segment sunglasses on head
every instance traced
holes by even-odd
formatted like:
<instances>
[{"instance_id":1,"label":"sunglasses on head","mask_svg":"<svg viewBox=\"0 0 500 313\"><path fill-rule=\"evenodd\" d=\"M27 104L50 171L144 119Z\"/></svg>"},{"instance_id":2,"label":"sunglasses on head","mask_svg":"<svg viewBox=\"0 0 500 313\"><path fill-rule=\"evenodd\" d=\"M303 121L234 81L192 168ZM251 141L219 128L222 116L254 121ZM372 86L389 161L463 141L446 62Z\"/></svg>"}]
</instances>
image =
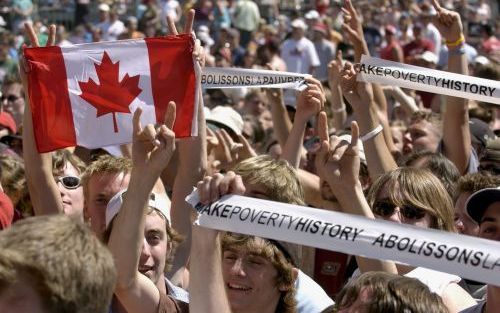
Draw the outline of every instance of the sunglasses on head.
<instances>
[{"instance_id":1,"label":"sunglasses on head","mask_svg":"<svg viewBox=\"0 0 500 313\"><path fill-rule=\"evenodd\" d=\"M13 102L19 99L20 97L14 95L10 95L8 96L2 95L0 98L1 102L2 102L6 100L9 102Z\"/></svg>"},{"instance_id":2,"label":"sunglasses on head","mask_svg":"<svg viewBox=\"0 0 500 313\"><path fill-rule=\"evenodd\" d=\"M81 180L79 177L75 176L62 176L57 178L56 177L56 181L61 183L66 189L75 189L79 187L80 187Z\"/></svg>"},{"instance_id":3,"label":"sunglasses on head","mask_svg":"<svg viewBox=\"0 0 500 313\"><path fill-rule=\"evenodd\" d=\"M420 208L410 205L404 205L399 207L399 211L405 219L410 219L415 220L422 219L426 215L426 211ZM374 213L383 217L387 217L393 215L396 210L396 205L388 201L377 201L373 206Z\"/></svg>"}]
</instances>

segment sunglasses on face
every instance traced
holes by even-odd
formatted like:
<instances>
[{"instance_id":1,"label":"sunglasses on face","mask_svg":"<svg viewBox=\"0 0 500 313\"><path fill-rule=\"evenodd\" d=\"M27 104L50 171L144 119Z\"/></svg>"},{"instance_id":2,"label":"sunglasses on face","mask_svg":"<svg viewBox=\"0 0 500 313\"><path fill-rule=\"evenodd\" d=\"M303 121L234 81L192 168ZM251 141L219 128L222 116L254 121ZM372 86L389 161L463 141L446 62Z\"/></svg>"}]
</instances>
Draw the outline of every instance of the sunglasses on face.
<instances>
[{"instance_id":1,"label":"sunglasses on face","mask_svg":"<svg viewBox=\"0 0 500 313\"><path fill-rule=\"evenodd\" d=\"M56 181L61 183L66 189L75 189L79 187L80 187L81 180L79 177L75 176L62 176L57 178L56 177Z\"/></svg>"},{"instance_id":2,"label":"sunglasses on face","mask_svg":"<svg viewBox=\"0 0 500 313\"><path fill-rule=\"evenodd\" d=\"M403 205L405 206L399 207L399 211L402 216L406 219L410 220L416 220L424 218L426 214L426 211L420 208L410 205ZM390 202L386 201L378 201L374 203L373 209L374 213L383 217L387 217L392 216L395 212L397 206Z\"/></svg>"},{"instance_id":3,"label":"sunglasses on face","mask_svg":"<svg viewBox=\"0 0 500 313\"><path fill-rule=\"evenodd\" d=\"M6 100L9 102L14 102L20 98L20 97L13 95L11 95L7 96L3 95L0 97L0 101L3 102Z\"/></svg>"}]
</instances>

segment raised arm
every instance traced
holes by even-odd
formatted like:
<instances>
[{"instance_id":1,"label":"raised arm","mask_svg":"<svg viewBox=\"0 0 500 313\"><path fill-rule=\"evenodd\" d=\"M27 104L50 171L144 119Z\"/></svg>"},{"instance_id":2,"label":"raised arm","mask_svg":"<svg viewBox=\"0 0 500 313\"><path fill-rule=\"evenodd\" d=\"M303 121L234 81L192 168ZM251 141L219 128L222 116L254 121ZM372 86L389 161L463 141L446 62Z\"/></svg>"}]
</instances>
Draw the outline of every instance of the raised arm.
<instances>
[{"instance_id":1,"label":"raised arm","mask_svg":"<svg viewBox=\"0 0 500 313\"><path fill-rule=\"evenodd\" d=\"M443 118L443 125L447 125L443 129L443 154L453 162L463 175L467 172L471 155L471 140L469 128L468 107L468 99L446 96L446 107ZM468 75L468 63L464 48L465 41L460 16L457 12L450 11L442 8L437 0L433 0L433 5L437 12L433 20L433 24L438 28L448 47L448 71L460 74Z\"/></svg>"},{"instance_id":2,"label":"raised arm","mask_svg":"<svg viewBox=\"0 0 500 313\"><path fill-rule=\"evenodd\" d=\"M170 273L174 283L179 283L182 279L184 271L188 261L190 252L191 228L191 208L184 199L192 190L196 184L205 174L207 163L205 120L203 113L203 105L201 91L199 87L200 92L199 96L198 111L198 136L179 140L177 147L178 153L178 163L177 174L174 181L172 197L172 208L171 213L173 226L175 230L184 236L184 240L177 249L172 269ZM199 41L196 41L193 57L200 74L204 63L204 56ZM184 28L184 33L191 33L194 17L194 11L190 10L186 17L186 24ZM176 35L178 34L175 24L170 16L167 20L171 34Z\"/></svg>"},{"instance_id":3,"label":"raised arm","mask_svg":"<svg viewBox=\"0 0 500 313\"><path fill-rule=\"evenodd\" d=\"M32 116L29 96L27 72L30 66L26 66L24 56L20 62L20 66L19 71L25 93L25 99L26 103L23 121L23 157L25 164L25 173L31 200L36 215L53 214L63 213L63 206L61 196L56 182L54 179L52 171L52 153L39 153L36 146L32 121ZM25 24L25 31L33 47L39 47L37 36L31 24ZM47 44L49 46L54 45L55 39L55 25L49 26L49 38Z\"/></svg>"},{"instance_id":4,"label":"raised arm","mask_svg":"<svg viewBox=\"0 0 500 313\"><path fill-rule=\"evenodd\" d=\"M320 82L311 77L306 79L308 87L303 91L300 92L297 97L297 109L293 125L284 147L281 158L287 160L293 168L298 168L303 147L303 140L307 122L314 116L315 116L324 108L325 96Z\"/></svg>"},{"instance_id":5,"label":"raised arm","mask_svg":"<svg viewBox=\"0 0 500 313\"><path fill-rule=\"evenodd\" d=\"M132 156L133 166L129 186L120 210L113 222L108 246L114 258L118 276L115 294L128 312L156 312L160 301L160 289L149 279L138 271L139 260L144 242L144 226L149 197L155 183L159 178L161 172L169 161L175 148L175 135L171 129L175 120L175 104L171 101L168 106L164 125L156 129L151 123L142 129L140 121L142 112L141 108L136 109L133 118L133 139Z\"/></svg>"},{"instance_id":6,"label":"raised arm","mask_svg":"<svg viewBox=\"0 0 500 313\"><path fill-rule=\"evenodd\" d=\"M367 160L368 169L372 180L374 181L383 174L396 168L397 165L387 145L380 129L381 125L378 117L374 102L371 84L356 81L356 73L352 64L346 63L342 72L341 84L344 95L354 109L359 125L360 133L364 135L361 138Z\"/></svg>"},{"instance_id":7,"label":"raised arm","mask_svg":"<svg viewBox=\"0 0 500 313\"><path fill-rule=\"evenodd\" d=\"M342 60L342 53L340 49L336 52L336 58L328 64L328 81L331 92L331 97L330 101L331 105L331 110L333 114L333 126L336 131L342 130L346 121L347 117L346 107L343 98L342 91L340 85L340 73L343 67Z\"/></svg>"},{"instance_id":8,"label":"raised arm","mask_svg":"<svg viewBox=\"0 0 500 313\"><path fill-rule=\"evenodd\" d=\"M368 218L374 219L374 216L364 196L361 184L359 180L359 171L360 163L358 143L359 137L359 129L356 122L351 123L351 144L341 140L337 137L333 137L332 142L330 142L326 117L325 113L321 112L319 117L318 126L321 143L321 147L316 158L316 167L322 178L327 181L331 189L335 191L335 194L344 212L364 216ZM391 262L374 259L368 259L360 256L356 256L357 263L362 272L373 271L384 271L394 273L398 273L395 264Z\"/></svg>"}]
</instances>

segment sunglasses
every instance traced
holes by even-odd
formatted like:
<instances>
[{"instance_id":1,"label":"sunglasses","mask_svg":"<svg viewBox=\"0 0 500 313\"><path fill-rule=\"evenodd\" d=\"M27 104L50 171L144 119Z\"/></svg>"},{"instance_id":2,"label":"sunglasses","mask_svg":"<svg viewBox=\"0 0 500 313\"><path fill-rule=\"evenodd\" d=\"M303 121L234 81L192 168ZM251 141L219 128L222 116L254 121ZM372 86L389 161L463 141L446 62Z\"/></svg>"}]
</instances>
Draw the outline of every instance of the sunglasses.
<instances>
[{"instance_id":1,"label":"sunglasses","mask_svg":"<svg viewBox=\"0 0 500 313\"><path fill-rule=\"evenodd\" d=\"M410 205L405 205L401 207L400 206L399 211L404 218L410 220L416 220L424 218L427 212L420 208ZM374 213L383 217L387 217L394 214L397 206L390 202L386 201L377 201L373 206L373 211Z\"/></svg>"},{"instance_id":2,"label":"sunglasses","mask_svg":"<svg viewBox=\"0 0 500 313\"><path fill-rule=\"evenodd\" d=\"M0 101L3 102L6 100L9 102L14 102L20 98L20 97L13 95L5 96L3 94L0 98Z\"/></svg>"},{"instance_id":3,"label":"sunglasses","mask_svg":"<svg viewBox=\"0 0 500 313\"><path fill-rule=\"evenodd\" d=\"M61 183L66 189L75 189L79 187L80 187L81 180L79 177L75 176L62 176L56 178L56 181Z\"/></svg>"}]
</instances>

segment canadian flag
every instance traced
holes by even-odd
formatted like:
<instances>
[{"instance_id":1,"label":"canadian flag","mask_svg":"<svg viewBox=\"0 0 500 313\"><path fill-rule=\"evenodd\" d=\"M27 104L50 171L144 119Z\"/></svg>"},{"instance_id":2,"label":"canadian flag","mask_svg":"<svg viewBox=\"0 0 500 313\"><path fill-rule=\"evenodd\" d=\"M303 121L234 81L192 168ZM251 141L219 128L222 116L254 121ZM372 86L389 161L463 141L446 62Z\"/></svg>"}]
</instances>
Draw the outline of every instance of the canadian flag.
<instances>
[{"instance_id":1,"label":"canadian flag","mask_svg":"<svg viewBox=\"0 0 500 313\"><path fill-rule=\"evenodd\" d=\"M197 131L197 109L198 95L197 72L192 56L194 45L192 36L186 34L176 36L84 44L62 47L24 48L24 54L30 70L28 76L30 97L34 130L38 152L45 152L76 145L93 148L132 142L132 121L133 113L138 106L144 110L141 119L142 125L163 122L168 102L174 100L177 106L174 130L176 137L186 137L195 135Z\"/></svg>"}]
</instances>

